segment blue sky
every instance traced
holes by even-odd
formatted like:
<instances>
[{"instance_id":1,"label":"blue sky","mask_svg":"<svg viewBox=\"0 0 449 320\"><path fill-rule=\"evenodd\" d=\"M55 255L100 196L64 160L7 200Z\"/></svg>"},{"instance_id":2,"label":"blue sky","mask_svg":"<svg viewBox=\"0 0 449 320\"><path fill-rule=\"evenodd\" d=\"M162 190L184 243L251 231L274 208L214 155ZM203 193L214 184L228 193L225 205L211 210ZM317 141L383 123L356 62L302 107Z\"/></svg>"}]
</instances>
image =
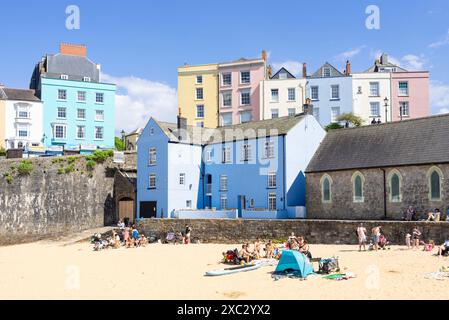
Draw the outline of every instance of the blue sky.
<instances>
[{"instance_id":1,"label":"blue sky","mask_svg":"<svg viewBox=\"0 0 449 320\"><path fill-rule=\"evenodd\" d=\"M176 104L177 67L185 63L196 64L224 61L245 57L258 57L263 48L270 52L270 63L278 66L284 64L294 67L307 61L311 73L327 60L343 70L345 57L353 62L353 71L363 71L373 63L376 54L385 51L406 67L430 70L432 83L432 113L449 111L449 2L445 0L409 1L404 0L374 1L353 0L327 1L323 0L307 1L294 0L262 1L215 1L211 0L173 1L139 1L135 0L87 1L83 0L65 1L46 0L34 1L17 0L3 2L0 14L0 27L2 31L0 57L0 81L10 87L27 87L33 67L43 54L57 52L59 41L87 44L89 57L94 61L101 64L107 80L116 82L119 86L118 108L123 117L118 125L129 129L137 124L141 126L151 114L165 120L172 119ZM65 29L66 7L73 4L80 8L81 30ZM380 30L369 30L365 27L366 7L373 4L380 8Z\"/></svg>"}]
</instances>

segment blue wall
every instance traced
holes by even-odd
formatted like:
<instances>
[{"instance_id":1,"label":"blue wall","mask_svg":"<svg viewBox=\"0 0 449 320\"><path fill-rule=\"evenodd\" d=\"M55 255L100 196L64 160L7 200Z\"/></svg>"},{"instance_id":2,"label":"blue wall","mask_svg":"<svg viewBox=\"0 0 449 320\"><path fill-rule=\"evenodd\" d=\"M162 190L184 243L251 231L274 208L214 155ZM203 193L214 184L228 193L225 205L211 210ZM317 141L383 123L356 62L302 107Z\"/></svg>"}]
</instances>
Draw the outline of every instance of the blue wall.
<instances>
[{"instance_id":1,"label":"blue wall","mask_svg":"<svg viewBox=\"0 0 449 320\"><path fill-rule=\"evenodd\" d=\"M248 140L247 144L251 145L252 159L251 163L245 163L241 161L241 146L245 143L241 141L226 143L225 145L231 147L232 153L232 164L222 164L222 144L215 144L207 147L213 149L213 163L205 163L205 174L212 176L212 208L221 209L220 200L221 194L227 194L228 200L228 209L235 209L239 208L238 197L242 195L246 196L246 207L250 209L250 200L254 198L254 208L264 209L268 208L268 193L276 193L277 197L277 209L281 210L285 209L284 202L284 168L283 155L284 141L283 137L274 137L270 139L275 142L275 158L268 160L262 158L266 138ZM273 189L268 189L268 177L267 172L272 170L277 172L277 188ZM220 175L227 175L228 179L228 191L223 193L220 189Z\"/></svg>"},{"instance_id":2,"label":"blue wall","mask_svg":"<svg viewBox=\"0 0 449 320\"><path fill-rule=\"evenodd\" d=\"M46 137L44 142L45 146L62 145L69 147L84 145L95 146L101 148L115 148L115 98L116 86L111 84L73 81L47 78L42 77L42 98L44 105L44 133ZM67 126L66 140L56 140L53 136L53 123L64 124ZM95 139L95 127L103 127L104 133L102 141ZM77 139L77 126L85 126L85 139ZM58 119L57 111L59 107L66 107L66 119ZM86 120L77 120L77 109L86 109ZM58 100L58 89L62 89L67 91L67 99L64 101ZM104 114L104 121L95 121L95 114L96 110L103 110ZM86 91L86 102L78 102L78 91ZM104 93L104 103L96 103L96 92Z\"/></svg>"},{"instance_id":3,"label":"blue wall","mask_svg":"<svg viewBox=\"0 0 449 320\"><path fill-rule=\"evenodd\" d=\"M348 77L315 78L309 78L307 88L306 86L307 97L311 99L311 86L319 86L319 100L315 101L311 101L314 107L319 109L319 121L321 125L325 127L331 123L331 107L340 107L340 114L353 112L353 102L352 81L352 77ZM340 100L331 100L331 85L340 85Z\"/></svg>"},{"instance_id":4,"label":"blue wall","mask_svg":"<svg viewBox=\"0 0 449 320\"><path fill-rule=\"evenodd\" d=\"M137 217L140 218L140 202L157 201L157 218L168 218L168 163L168 138L155 121L151 119L143 131L138 141L138 149L137 166L138 170L137 185ZM157 163L154 167L149 165L149 149L153 147L156 148L157 156ZM149 189L149 177L151 173L156 173L156 189ZM154 134L150 135L151 129L154 129Z\"/></svg>"}]
</instances>

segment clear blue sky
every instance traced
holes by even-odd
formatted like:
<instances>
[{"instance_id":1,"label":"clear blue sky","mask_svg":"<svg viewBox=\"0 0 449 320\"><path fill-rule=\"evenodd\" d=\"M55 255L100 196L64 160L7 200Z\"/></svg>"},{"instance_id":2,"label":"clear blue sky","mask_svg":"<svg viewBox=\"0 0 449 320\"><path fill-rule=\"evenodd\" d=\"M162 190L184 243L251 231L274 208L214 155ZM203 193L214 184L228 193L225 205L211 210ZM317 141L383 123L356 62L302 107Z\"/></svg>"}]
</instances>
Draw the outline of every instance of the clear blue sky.
<instances>
[{"instance_id":1,"label":"clear blue sky","mask_svg":"<svg viewBox=\"0 0 449 320\"><path fill-rule=\"evenodd\" d=\"M224 61L244 57L257 57L263 48L270 52L270 63L281 63L286 61L307 62L311 72L326 61L333 63L340 69L344 68L343 58L338 56L345 52L354 51L351 57L354 71L362 71L368 68L373 62L375 52L385 51L401 62L420 66L431 71L431 78L438 87L439 103L432 100L435 112L445 108L443 101L449 102L449 0L408 1L404 0L378 0L374 1L354 0L327 1L323 0L307 1L293 0L261 1L168 0L162 1L112 0L108 1L76 0L72 2L44 0L36 1L15 0L2 2L0 14L1 44L0 57L0 81L11 87L27 87L34 64L45 54L57 52L59 41L88 44L89 58L103 66L103 72L115 77L136 77L166 84L175 89L177 84L177 66L185 63L194 64ZM79 5L81 13L81 29L69 31L65 27L66 7L71 4ZM365 26L365 9L371 3L380 7L381 30L368 30Z\"/></svg>"}]
</instances>

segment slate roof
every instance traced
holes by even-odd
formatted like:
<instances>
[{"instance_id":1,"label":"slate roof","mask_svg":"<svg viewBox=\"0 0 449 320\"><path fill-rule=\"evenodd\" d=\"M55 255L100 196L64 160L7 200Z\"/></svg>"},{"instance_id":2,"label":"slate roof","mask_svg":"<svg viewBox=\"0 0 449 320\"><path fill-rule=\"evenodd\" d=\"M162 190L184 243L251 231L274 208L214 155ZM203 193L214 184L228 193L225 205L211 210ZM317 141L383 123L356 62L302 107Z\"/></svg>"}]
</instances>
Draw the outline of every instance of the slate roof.
<instances>
[{"instance_id":1,"label":"slate roof","mask_svg":"<svg viewBox=\"0 0 449 320\"><path fill-rule=\"evenodd\" d=\"M41 100L35 95L35 91L33 90L23 89L1 88L0 89L0 99L3 100L25 101L36 102L40 102Z\"/></svg>"},{"instance_id":2,"label":"slate roof","mask_svg":"<svg viewBox=\"0 0 449 320\"><path fill-rule=\"evenodd\" d=\"M310 162L306 172L310 173L357 169L361 169L445 163L449 163L449 115L441 115L431 117L363 127L337 130L329 132Z\"/></svg>"},{"instance_id":3,"label":"slate roof","mask_svg":"<svg viewBox=\"0 0 449 320\"><path fill-rule=\"evenodd\" d=\"M284 67L282 67L279 71L275 72L277 73L275 74L270 78L273 79L279 79L279 75L284 72L285 73L287 73L287 79L295 79L297 78Z\"/></svg>"},{"instance_id":4,"label":"slate roof","mask_svg":"<svg viewBox=\"0 0 449 320\"><path fill-rule=\"evenodd\" d=\"M279 136L287 134L290 130L305 118L302 114L294 116L260 121L255 121L242 124L216 128L218 129L201 128L189 126L187 128L187 132L191 140L181 141L178 139L177 128L177 124L156 121L169 138L171 142L178 142L191 143L197 145L204 145L235 141L240 141L246 139L260 138L270 136Z\"/></svg>"},{"instance_id":5,"label":"slate roof","mask_svg":"<svg viewBox=\"0 0 449 320\"><path fill-rule=\"evenodd\" d=\"M321 66L315 73L308 77L309 78L323 78L323 69L327 67L330 68L330 73L331 73L330 77L346 77L346 75L341 72L332 65L329 63L327 62Z\"/></svg>"},{"instance_id":6,"label":"slate roof","mask_svg":"<svg viewBox=\"0 0 449 320\"><path fill-rule=\"evenodd\" d=\"M67 75L69 80L82 81L84 77L90 77L92 82L100 82L100 71L97 67L97 65L85 57L72 55L58 54L53 55L47 55L46 62L46 77L59 79L62 74Z\"/></svg>"}]
</instances>

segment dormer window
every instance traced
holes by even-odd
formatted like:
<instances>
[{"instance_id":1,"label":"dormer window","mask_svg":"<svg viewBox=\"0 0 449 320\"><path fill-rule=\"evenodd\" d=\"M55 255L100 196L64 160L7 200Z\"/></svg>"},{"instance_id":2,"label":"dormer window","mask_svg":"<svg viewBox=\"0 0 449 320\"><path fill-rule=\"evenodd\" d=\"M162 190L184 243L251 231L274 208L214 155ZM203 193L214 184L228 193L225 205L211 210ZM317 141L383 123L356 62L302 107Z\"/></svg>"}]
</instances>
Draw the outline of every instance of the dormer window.
<instances>
[{"instance_id":1,"label":"dormer window","mask_svg":"<svg viewBox=\"0 0 449 320\"><path fill-rule=\"evenodd\" d=\"M323 73L323 77L330 77L331 75L331 69L328 67L324 67L322 73Z\"/></svg>"},{"instance_id":2,"label":"dormer window","mask_svg":"<svg viewBox=\"0 0 449 320\"><path fill-rule=\"evenodd\" d=\"M68 80L68 75L63 74L60 76L61 80Z\"/></svg>"},{"instance_id":3,"label":"dormer window","mask_svg":"<svg viewBox=\"0 0 449 320\"><path fill-rule=\"evenodd\" d=\"M83 82L91 82L91 78L89 77L83 77Z\"/></svg>"}]
</instances>

